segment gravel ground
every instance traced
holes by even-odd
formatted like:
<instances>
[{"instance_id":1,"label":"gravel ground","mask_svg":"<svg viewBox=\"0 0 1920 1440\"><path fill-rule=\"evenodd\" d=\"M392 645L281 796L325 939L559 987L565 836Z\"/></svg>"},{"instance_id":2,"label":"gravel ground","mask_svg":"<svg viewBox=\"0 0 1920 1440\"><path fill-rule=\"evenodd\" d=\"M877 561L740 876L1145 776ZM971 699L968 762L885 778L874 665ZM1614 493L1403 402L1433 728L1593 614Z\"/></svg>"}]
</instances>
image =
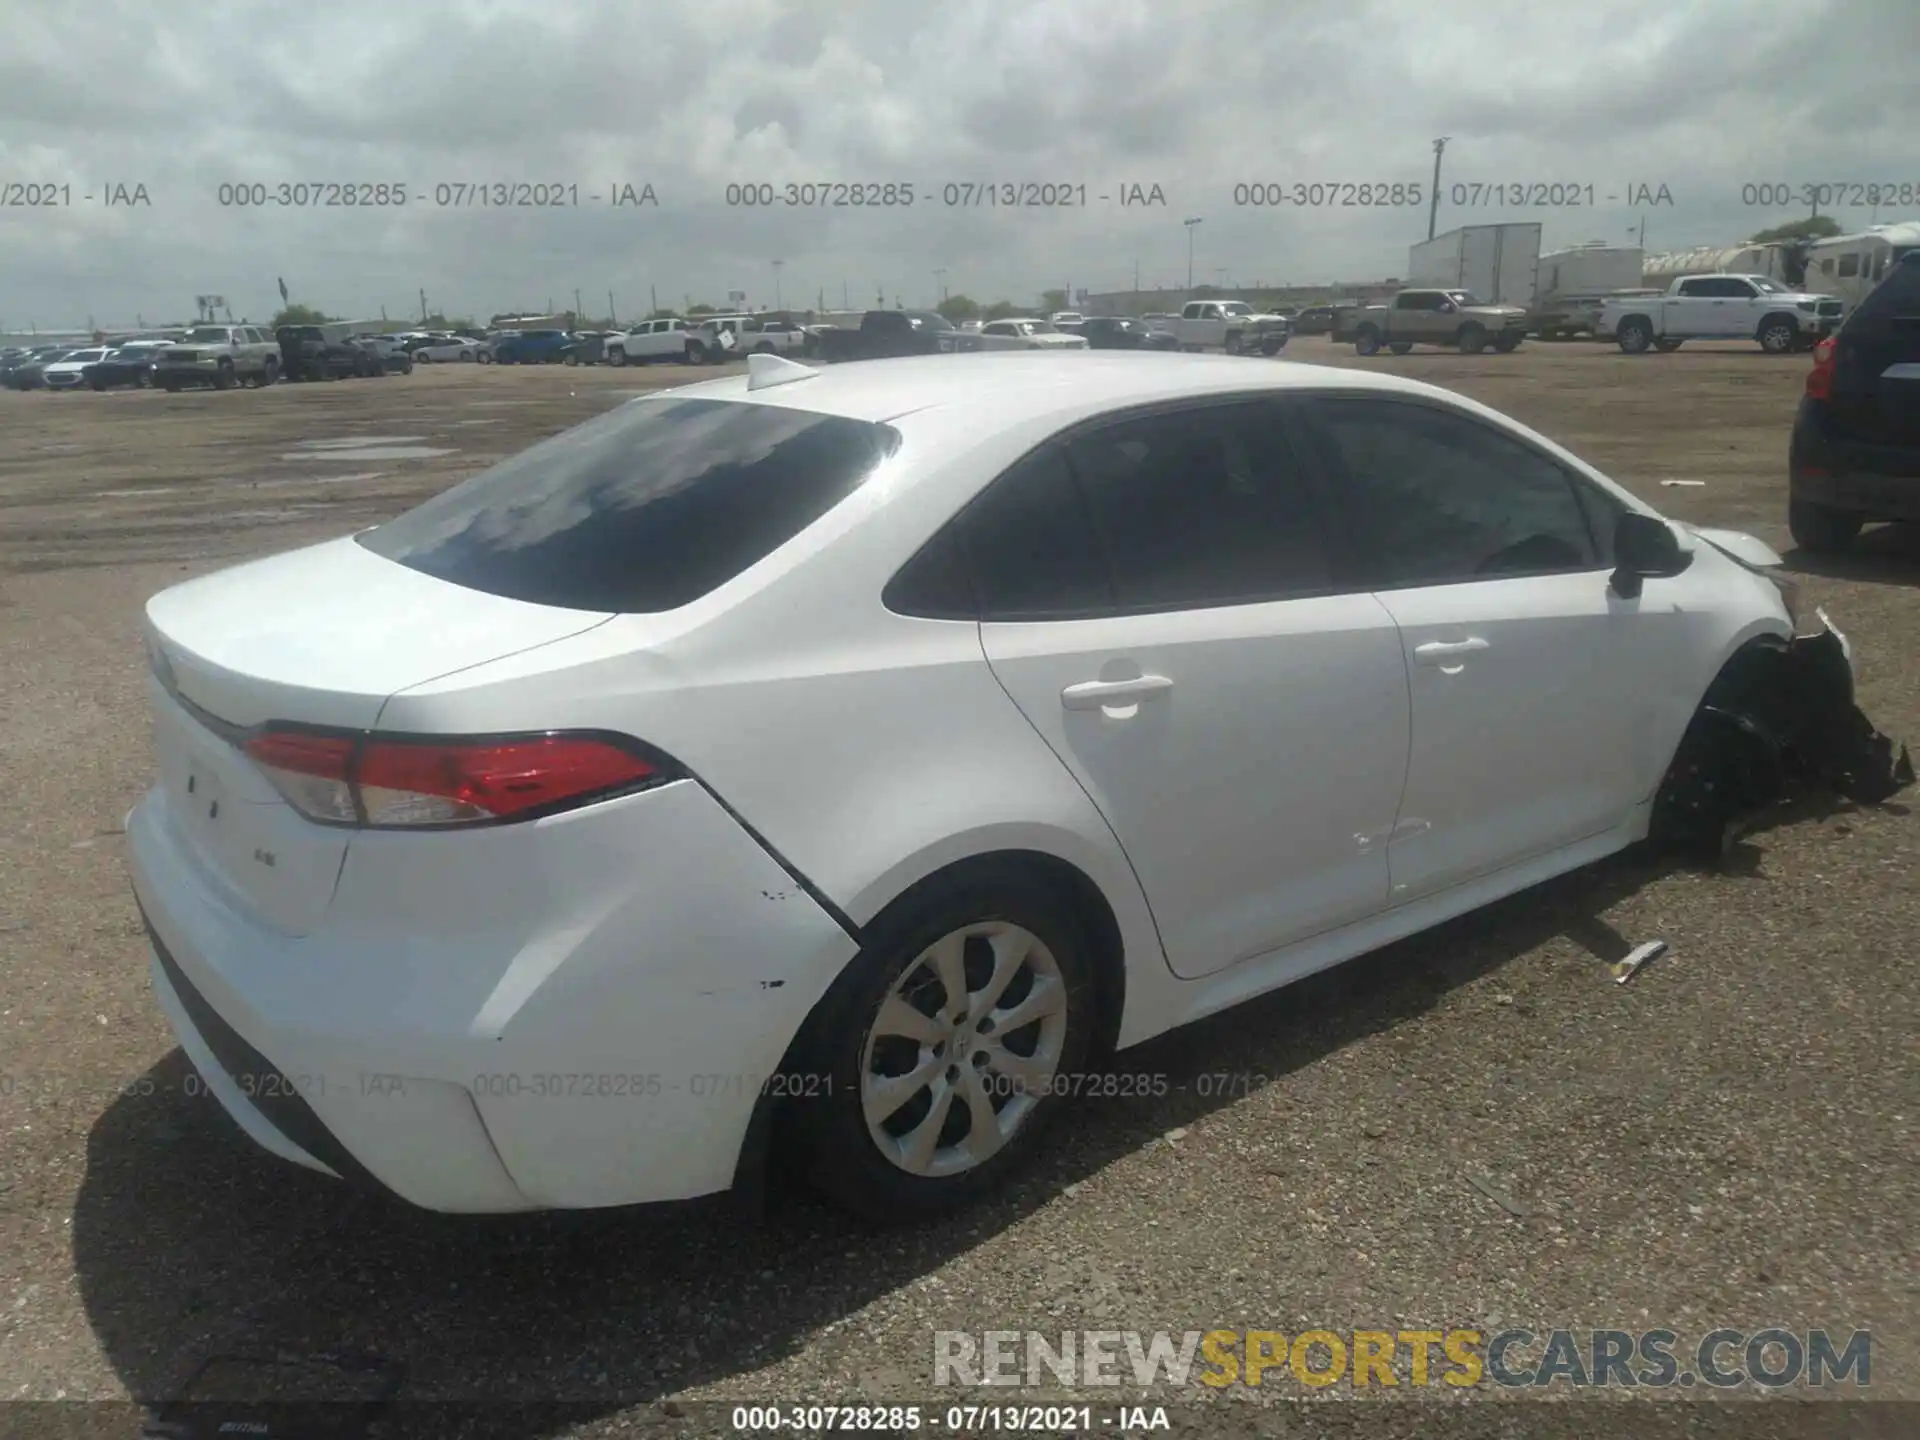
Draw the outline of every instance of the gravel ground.
<instances>
[{"instance_id":1,"label":"gravel ground","mask_svg":"<svg viewBox=\"0 0 1920 1440\"><path fill-rule=\"evenodd\" d=\"M732 1433L729 1401L1033 1402L1036 1393L932 1390L933 1331L980 1331L1672 1327L1686 1345L1714 1327L1871 1330L1874 1406L1742 1406L1707 1434L1918 1434L1915 994L1920 918L1916 836L1904 803L1865 811L1800 796L1710 874L1627 857L1580 872L1121 1057L1125 1071L1168 1077L1160 1099L1087 1099L1015 1191L963 1218L912 1233L869 1233L802 1195L779 1194L758 1223L723 1207L490 1219L434 1216L350 1191L261 1154L201 1095L146 990L144 942L126 884L119 826L150 770L136 622L144 597L187 576L373 522L522 446L686 371L445 367L382 380L206 395L0 395L0 740L10 801L0 866L0 1401L121 1401L164 1396L206 1354L367 1346L406 1363L410 1397L471 1402L566 1401L570 1409L490 1422L500 1434ZM1579 344L1470 358L1438 352L1364 363L1453 386L1553 435L1680 518L1750 529L1785 551L1783 456L1804 363L1721 346L1637 359ZM1680 1434L1699 1406L1572 1404L1266 1409L1311 1393L1282 1371L1259 1390L1162 1392L1177 1433ZM1884 731L1920 740L1920 544L1883 529L1843 563L1792 564L1855 642L1863 705ZM129 1433L124 1406L0 1407L1 1431ZM1610 984L1606 963L1654 936L1673 947L1628 986ZM1353 365L1351 350L1302 338L1289 358Z\"/></svg>"}]
</instances>

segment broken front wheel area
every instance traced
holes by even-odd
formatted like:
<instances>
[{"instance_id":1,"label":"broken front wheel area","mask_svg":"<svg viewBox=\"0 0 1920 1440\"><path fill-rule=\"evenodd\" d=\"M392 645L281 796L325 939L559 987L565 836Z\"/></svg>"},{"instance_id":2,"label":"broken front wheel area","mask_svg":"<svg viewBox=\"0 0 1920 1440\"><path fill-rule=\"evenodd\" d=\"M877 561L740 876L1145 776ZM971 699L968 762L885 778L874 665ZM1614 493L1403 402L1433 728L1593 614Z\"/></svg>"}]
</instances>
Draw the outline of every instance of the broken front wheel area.
<instances>
[{"instance_id":1,"label":"broken front wheel area","mask_svg":"<svg viewBox=\"0 0 1920 1440\"><path fill-rule=\"evenodd\" d=\"M1649 839L1663 848L1719 855L1743 818L1782 799L1795 780L1815 782L1858 804L1879 804L1913 783L1915 774L1907 749L1877 731L1855 702L1852 669L1841 637L1829 627L1816 636L1758 641L1731 659L1709 690L1683 738L1655 800Z\"/></svg>"}]
</instances>

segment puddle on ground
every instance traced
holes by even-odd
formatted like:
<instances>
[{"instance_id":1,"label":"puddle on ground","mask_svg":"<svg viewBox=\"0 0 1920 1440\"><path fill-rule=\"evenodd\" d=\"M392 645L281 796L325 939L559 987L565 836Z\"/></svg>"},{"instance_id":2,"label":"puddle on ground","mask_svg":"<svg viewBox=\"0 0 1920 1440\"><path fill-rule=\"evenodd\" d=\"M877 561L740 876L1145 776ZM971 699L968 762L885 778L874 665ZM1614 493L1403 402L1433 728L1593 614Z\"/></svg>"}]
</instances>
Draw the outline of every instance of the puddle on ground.
<instances>
[{"instance_id":1,"label":"puddle on ground","mask_svg":"<svg viewBox=\"0 0 1920 1440\"><path fill-rule=\"evenodd\" d=\"M287 452L280 459L294 461L385 460L432 458L457 453L455 448L402 446L375 446L331 449L317 452Z\"/></svg>"}]
</instances>

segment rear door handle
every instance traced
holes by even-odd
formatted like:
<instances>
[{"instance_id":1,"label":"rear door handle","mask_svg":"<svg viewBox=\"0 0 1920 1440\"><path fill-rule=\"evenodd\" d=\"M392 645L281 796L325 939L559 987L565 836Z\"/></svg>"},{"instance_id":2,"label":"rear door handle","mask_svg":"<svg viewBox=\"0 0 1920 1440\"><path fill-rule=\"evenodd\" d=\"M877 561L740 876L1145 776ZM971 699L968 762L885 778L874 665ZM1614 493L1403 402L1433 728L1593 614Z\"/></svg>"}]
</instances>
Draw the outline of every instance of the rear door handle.
<instances>
[{"instance_id":1,"label":"rear door handle","mask_svg":"<svg viewBox=\"0 0 1920 1440\"><path fill-rule=\"evenodd\" d=\"M1432 642L1415 647L1414 654L1416 659L1425 664L1444 664L1459 657L1489 650L1489 642L1482 638L1473 637L1459 642Z\"/></svg>"},{"instance_id":2,"label":"rear door handle","mask_svg":"<svg viewBox=\"0 0 1920 1440\"><path fill-rule=\"evenodd\" d=\"M1171 690L1174 682L1168 677L1150 674L1122 680L1081 682L1066 687L1061 694L1062 705L1069 710L1090 710L1128 701L1149 699Z\"/></svg>"}]
</instances>

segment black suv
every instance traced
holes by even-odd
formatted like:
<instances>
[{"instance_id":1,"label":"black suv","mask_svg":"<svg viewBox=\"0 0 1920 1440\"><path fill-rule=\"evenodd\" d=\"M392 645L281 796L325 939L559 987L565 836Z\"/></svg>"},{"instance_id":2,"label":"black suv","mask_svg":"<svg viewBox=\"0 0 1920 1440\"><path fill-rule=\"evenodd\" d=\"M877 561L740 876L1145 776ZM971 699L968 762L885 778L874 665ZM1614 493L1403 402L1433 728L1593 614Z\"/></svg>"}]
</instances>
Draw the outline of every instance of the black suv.
<instances>
[{"instance_id":1,"label":"black suv","mask_svg":"<svg viewBox=\"0 0 1920 1440\"><path fill-rule=\"evenodd\" d=\"M291 380L329 380L350 376L379 376L386 372L380 359L345 333L329 325L281 326L274 334L282 350L284 374Z\"/></svg>"},{"instance_id":2,"label":"black suv","mask_svg":"<svg viewBox=\"0 0 1920 1440\"><path fill-rule=\"evenodd\" d=\"M1811 552L1844 550L1868 521L1920 521L1920 250L1909 250L1846 319L1837 333L1818 344L1790 441L1789 525L1795 544Z\"/></svg>"}]
</instances>

